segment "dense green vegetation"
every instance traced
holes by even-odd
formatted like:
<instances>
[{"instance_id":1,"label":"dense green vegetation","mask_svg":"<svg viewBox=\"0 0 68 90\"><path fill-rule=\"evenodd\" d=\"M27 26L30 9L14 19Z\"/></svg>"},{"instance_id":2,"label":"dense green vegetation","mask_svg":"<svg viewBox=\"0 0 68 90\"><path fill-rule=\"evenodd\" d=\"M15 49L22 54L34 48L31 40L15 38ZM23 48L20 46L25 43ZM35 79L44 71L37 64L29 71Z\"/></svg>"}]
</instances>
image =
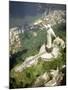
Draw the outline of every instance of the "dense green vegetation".
<instances>
[{"instance_id":1,"label":"dense green vegetation","mask_svg":"<svg viewBox=\"0 0 68 90\"><path fill-rule=\"evenodd\" d=\"M61 50L62 54L63 55L59 57L58 55L58 58L49 62L42 61L40 57L39 59L39 63L38 61L37 65L34 65L26 69L22 72L15 72L14 69L15 66L18 65L25 60L25 58L32 55L36 55L39 51L40 48L43 43L46 43L46 30L34 30L32 31L26 32L25 33L20 35L21 40L22 44L21 52L20 50L19 52L14 54L14 60L13 57L10 63L12 67L10 73L10 88L16 88L27 87L31 87L32 85L39 75L43 75L42 74L47 71L48 72L52 69L56 69L58 65L59 69L61 69L61 66L65 64L66 60L65 62L66 58L66 52L65 48L64 50ZM57 36L62 37L63 40L65 41L66 38L65 37L66 33L65 32L66 28L64 27L66 27L65 24L61 24L53 27L54 31L55 32ZM35 32L37 33L37 36L36 37L34 36L33 35L33 31Z\"/></svg>"},{"instance_id":2,"label":"dense green vegetation","mask_svg":"<svg viewBox=\"0 0 68 90\"><path fill-rule=\"evenodd\" d=\"M55 30L56 35L63 39L65 42L66 40L66 36L65 38L66 34L66 23L63 23L59 24L55 25L57 26L53 26L54 32Z\"/></svg>"},{"instance_id":3,"label":"dense green vegetation","mask_svg":"<svg viewBox=\"0 0 68 90\"><path fill-rule=\"evenodd\" d=\"M64 66L65 62L65 55L64 51L61 52L63 52L62 56L61 56L54 60L47 62L46 60L46 62L41 60L40 57L38 62L37 65L34 65L30 67L25 69L24 71L20 72L15 72L13 68L11 71L10 76L11 81L10 82L10 87L13 88L27 87L31 87L32 85L39 75L41 75L47 71L48 72L50 72L51 69L56 69L58 66L60 70L63 64Z\"/></svg>"}]
</instances>

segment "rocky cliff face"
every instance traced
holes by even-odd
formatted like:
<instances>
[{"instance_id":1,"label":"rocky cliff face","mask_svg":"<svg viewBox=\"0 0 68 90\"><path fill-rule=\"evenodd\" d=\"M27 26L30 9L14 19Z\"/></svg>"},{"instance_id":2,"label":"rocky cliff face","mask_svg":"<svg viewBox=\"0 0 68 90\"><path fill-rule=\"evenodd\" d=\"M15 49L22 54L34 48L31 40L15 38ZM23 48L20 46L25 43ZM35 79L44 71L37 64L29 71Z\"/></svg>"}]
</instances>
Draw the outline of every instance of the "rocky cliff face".
<instances>
[{"instance_id":1,"label":"rocky cliff face","mask_svg":"<svg viewBox=\"0 0 68 90\"><path fill-rule=\"evenodd\" d=\"M60 83L63 79L63 75L64 75L61 71L60 73L58 69L56 70L52 70L48 73L49 72L46 72L42 75L37 78L33 85L33 87L43 86L48 87L49 87L52 86L50 87L60 85Z\"/></svg>"}]
</instances>

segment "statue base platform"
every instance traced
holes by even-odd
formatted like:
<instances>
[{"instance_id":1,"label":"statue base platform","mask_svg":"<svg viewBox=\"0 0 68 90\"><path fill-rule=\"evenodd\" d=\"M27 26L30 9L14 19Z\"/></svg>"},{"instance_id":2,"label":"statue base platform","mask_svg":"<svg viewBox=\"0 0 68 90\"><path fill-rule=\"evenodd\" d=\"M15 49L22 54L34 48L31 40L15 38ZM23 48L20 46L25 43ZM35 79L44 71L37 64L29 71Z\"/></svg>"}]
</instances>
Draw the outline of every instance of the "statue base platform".
<instances>
[{"instance_id":1,"label":"statue base platform","mask_svg":"<svg viewBox=\"0 0 68 90\"><path fill-rule=\"evenodd\" d=\"M43 44L40 49L39 53L46 52L40 56L42 59L42 60L49 61L53 60L53 59L58 57L58 55L60 55L59 47L54 47L50 48L50 50L47 48L46 48L45 44Z\"/></svg>"}]
</instances>

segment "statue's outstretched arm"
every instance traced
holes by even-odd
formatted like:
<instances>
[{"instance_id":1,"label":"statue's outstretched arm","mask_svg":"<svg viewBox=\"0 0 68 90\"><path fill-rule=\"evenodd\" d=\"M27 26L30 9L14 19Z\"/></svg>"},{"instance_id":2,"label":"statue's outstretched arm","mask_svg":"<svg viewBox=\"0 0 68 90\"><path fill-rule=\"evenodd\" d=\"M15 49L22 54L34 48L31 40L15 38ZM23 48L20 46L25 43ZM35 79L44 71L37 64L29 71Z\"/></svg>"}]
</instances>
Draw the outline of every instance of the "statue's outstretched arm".
<instances>
[{"instance_id":1,"label":"statue's outstretched arm","mask_svg":"<svg viewBox=\"0 0 68 90\"><path fill-rule=\"evenodd\" d=\"M41 24L45 27L44 28L48 29L48 25L44 24Z\"/></svg>"}]
</instances>

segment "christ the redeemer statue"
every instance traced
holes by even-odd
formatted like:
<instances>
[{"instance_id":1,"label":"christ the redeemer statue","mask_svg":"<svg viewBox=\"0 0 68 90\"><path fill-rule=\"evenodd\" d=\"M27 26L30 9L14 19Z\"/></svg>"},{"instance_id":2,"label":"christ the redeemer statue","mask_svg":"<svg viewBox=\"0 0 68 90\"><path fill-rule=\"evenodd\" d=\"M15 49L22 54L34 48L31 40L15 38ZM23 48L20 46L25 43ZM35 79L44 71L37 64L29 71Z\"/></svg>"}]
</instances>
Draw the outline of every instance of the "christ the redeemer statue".
<instances>
[{"instance_id":1,"label":"christ the redeemer statue","mask_svg":"<svg viewBox=\"0 0 68 90\"><path fill-rule=\"evenodd\" d=\"M46 47L49 49L52 48L52 37L55 37L56 39L56 36L53 30L54 29L52 29L50 24L45 25L44 23L43 25L47 32L47 43Z\"/></svg>"}]
</instances>

